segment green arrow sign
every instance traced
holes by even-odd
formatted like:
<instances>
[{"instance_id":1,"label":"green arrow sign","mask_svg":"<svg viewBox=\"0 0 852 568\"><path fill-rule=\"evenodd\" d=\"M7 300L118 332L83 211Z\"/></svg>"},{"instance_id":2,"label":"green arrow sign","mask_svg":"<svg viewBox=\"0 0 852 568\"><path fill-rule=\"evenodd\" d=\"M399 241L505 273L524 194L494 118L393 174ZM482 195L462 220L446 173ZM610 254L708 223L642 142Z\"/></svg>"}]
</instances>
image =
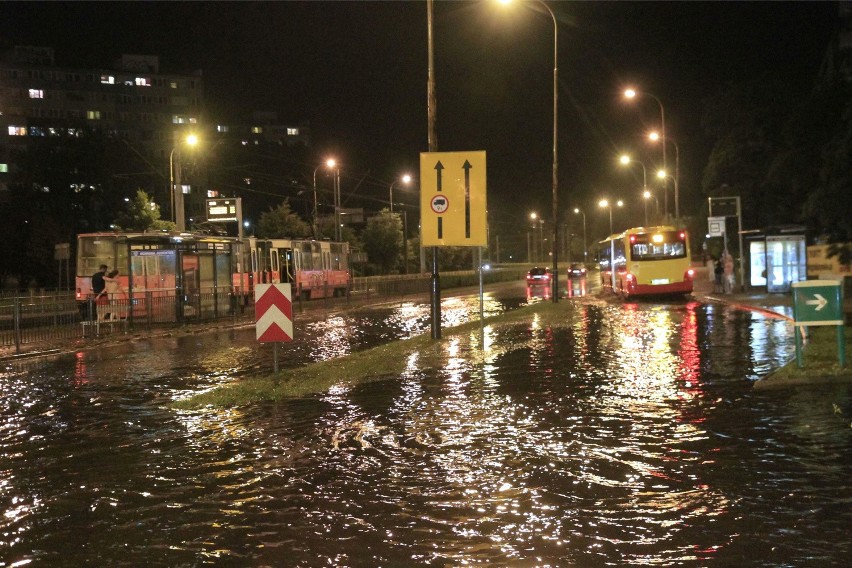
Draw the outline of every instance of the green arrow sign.
<instances>
[{"instance_id":1,"label":"green arrow sign","mask_svg":"<svg viewBox=\"0 0 852 568\"><path fill-rule=\"evenodd\" d=\"M841 290L841 282L834 280L810 280L808 281L796 282L792 284L794 300L794 315L795 325L806 326L843 325Z\"/></svg>"}]
</instances>

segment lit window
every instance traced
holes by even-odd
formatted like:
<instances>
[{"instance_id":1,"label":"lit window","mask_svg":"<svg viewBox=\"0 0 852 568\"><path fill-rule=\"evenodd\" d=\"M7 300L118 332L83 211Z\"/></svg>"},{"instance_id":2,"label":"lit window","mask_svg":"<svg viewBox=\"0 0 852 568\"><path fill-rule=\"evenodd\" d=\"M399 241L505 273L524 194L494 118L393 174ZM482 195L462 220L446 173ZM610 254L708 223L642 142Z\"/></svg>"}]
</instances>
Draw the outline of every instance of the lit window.
<instances>
[{"instance_id":1,"label":"lit window","mask_svg":"<svg viewBox=\"0 0 852 568\"><path fill-rule=\"evenodd\" d=\"M100 120L101 116L101 112L96 110L89 110L91 111L87 111L87 119L92 120Z\"/></svg>"},{"instance_id":2,"label":"lit window","mask_svg":"<svg viewBox=\"0 0 852 568\"><path fill-rule=\"evenodd\" d=\"M259 126L254 126L256 127L252 127L252 133L256 134L260 134L263 132L263 128Z\"/></svg>"},{"instance_id":3,"label":"lit window","mask_svg":"<svg viewBox=\"0 0 852 568\"><path fill-rule=\"evenodd\" d=\"M29 98L34 99L43 99L44 97L44 91L40 89L29 89Z\"/></svg>"},{"instance_id":4,"label":"lit window","mask_svg":"<svg viewBox=\"0 0 852 568\"><path fill-rule=\"evenodd\" d=\"M11 124L8 128L8 134L12 136L27 136L27 127L11 126Z\"/></svg>"},{"instance_id":5,"label":"lit window","mask_svg":"<svg viewBox=\"0 0 852 568\"><path fill-rule=\"evenodd\" d=\"M178 87L178 83L176 81L172 81L171 83L170 81L170 88L175 89L179 88Z\"/></svg>"},{"instance_id":6,"label":"lit window","mask_svg":"<svg viewBox=\"0 0 852 568\"><path fill-rule=\"evenodd\" d=\"M193 117L189 117L189 119L188 119L190 124L197 124L197 118Z\"/></svg>"},{"instance_id":7,"label":"lit window","mask_svg":"<svg viewBox=\"0 0 852 568\"><path fill-rule=\"evenodd\" d=\"M29 134L32 136L45 136L45 130L41 127L31 126L29 129Z\"/></svg>"},{"instance_id":8,"label":"lit window","mask_svg":"<svg viewBox=\"0 0 852 568\"><path fill-rule=\"evenodd\" d=\"M100 82L103 84L114 84L115 80L114 76L105 75L101 75Z\"/></svg>"},{"instance_id":9,"label":"lit window","mask_svg":"<svg viewBox=\"0 0 852 568\"><path fill-rule=\"evenodd\" d=\"M172 119L172 123L175 124L183 124L187 122L185 117L184 117L180 115L173 115Z\"/></svg>"},{"instance_id":10,"label":"lit window","mask_svg":"<svg viewBox=\"0 0 852 568\"><path fill-rule=\"evenodd\" d=\"M217 132L223 133L227 133L229 131L229 127L226 125L217 125L216 130L217 128Z\"/></svg>"},{"instance_id":11,"label":"lit window","mask_svg":"<svg viewBox=\"0 0 852 568\"><path fill-rule=\"evenodd\" d=\"M290 136L298 136L299 134L299 129L297 128L287 128L287 134Z\"/></svg>"},{"instance_id":12,"label":"lit window","mask_svg":"<svg viewBox=\"0 0 852 568\"><path fill-rule=\"evenodd\" d=\"M0 173L8 173L8 164L4 163L0 163Z\"/></svg>"},{"instance_id":13,"label":"lit window","mask_svg":"<svg viewBox=\"0 0 852 568\"><path fill-rule=\"evenodd\" d=\"M135 82L136 86L151 86L151 80L148 78L141 77L137 77L136 79L135 77Z\"/></svg>"}]
</instances>

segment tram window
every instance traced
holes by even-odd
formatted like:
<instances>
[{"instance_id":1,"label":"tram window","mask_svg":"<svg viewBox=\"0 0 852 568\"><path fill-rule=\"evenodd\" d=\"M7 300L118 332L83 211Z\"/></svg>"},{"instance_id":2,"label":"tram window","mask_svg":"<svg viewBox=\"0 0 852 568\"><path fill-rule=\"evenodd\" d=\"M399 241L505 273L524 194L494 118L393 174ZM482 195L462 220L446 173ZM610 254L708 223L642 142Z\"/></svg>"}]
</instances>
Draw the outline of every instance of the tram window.
<instances>
[{"instance_id":1,"label":"tram window","mask_svg":"<svg viewBox=\"0 0 852 568\"><path fill-rule=\"evenodd\" d=\"M293 252L292 249L279 249L279 260L281 269L280 280L282 282L288 283L294 281L293 256Z\"/></svg>"}]
</instances>

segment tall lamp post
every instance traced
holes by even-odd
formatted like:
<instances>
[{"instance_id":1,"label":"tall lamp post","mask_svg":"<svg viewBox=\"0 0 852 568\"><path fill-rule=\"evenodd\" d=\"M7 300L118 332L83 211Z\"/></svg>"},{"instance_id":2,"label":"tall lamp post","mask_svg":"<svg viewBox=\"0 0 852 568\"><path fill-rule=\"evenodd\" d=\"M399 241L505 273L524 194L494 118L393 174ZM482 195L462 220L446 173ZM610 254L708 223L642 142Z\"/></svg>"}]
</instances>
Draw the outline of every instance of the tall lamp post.
<instances>
[{"instance_id":1,"label":"tall lamp post","mask_svg":"<svg viewBox=\"0 0 852 568\"><path fill-rule=\"evenodd\" d=\"M656 142L662 140L664 147L666 142L670 142L674 145L676 153L676 159L674 179L675 191L674 197L675 199L674 203L675 209L675 223L678 228L679 226L679 147L674 139L663 136L656 132L649 133L649 140Z\"/></svg>"},{"instance_id":2,"label":"tall lamp post","mask_svg":"<svg viewBox=\"0 0 852 568\"><path fill-rule=\"evenodd\" d=\"M389 192L390 212L393 213L393 188L395 184L401 181L405 184L409 184L413 178L408 174L404 174L399 180L395 180L391 183L389 188Z\"/></svg>"},{"instance_id":3,"label":"tall lamp post","mask_svg":"<svg viewBox=\"0 0 852 568\"><path fill-rule=\"evenodd\" d=\"M181 181L180 139L174 145L169 158L171 199L173 219L179 232L184 232L186 228L185 220L184 197ZM182 141L191 147L198 143L198 138L194 134L190 134Z\"/></svg>"},{"instance_id":4,"label":"tall lamp post","mask_svg":"<svg viewBox=\"0 0 852 568\"><path fill-rule=\"evenodd\" d=\"M655 209L657 216L659 212L658 199L647 189L643 191L643 195L645 214L645 225L648 226L648 211L647 213L648 201L649 199L653 198L655 202Z\"/></svg>"},{"instance_id":5,"label":"tall lamp post","mask_svg":"<svg viewBox=\"0 0 852 568\"><path fill-rule=\"evenodd\" d=\"M643 175L643 192L648 194L647 187L647 172L644 163L638 160L632 159L629 155L625 154L619 158L620 163L626 166L632 164L638 164L642 167ZM645 210L645 225L648 226L647 209L647 204Z\"/></svg>"},{"instance_id":6,"label":"tall lamp post","mask_svg":"<svg viewBox=\"0 0 852 568\"><path fill-rule=\"evenodd\" d=\"M331 169L336 165L336 161L330 157L325 163L317 166L313 172L313 215L312 222L313 235L316 240L318 236L317 220L318 216L317 199L317 172L321 167L325 166Z\"/></svg>"},{"instance_id":7,"label":"tall lamp post","mask_svg":"<svg viewBox=\"0 0 852 568\"><path fill-rule=\"evenodd\" d=\"M614 239L610 238L610 248L609 266L611 274L611 285L613 293L615 293L616 283L616 273ZM610 237L613 235L613 227L612 204L606 199L599 200L599 207L608 209L610 230ZM615 203L619 207L623 207L623 201L620 200Z\"/></svg>"},{"instance_id":8,"label":"tall lamp post","mask_svg":"<svg viewBox=\"0 0 852 568\"><path fill-rule=\"evenodd\" d=\"M530 214L530 218L533 224L532 227L535 231L535 225L538 224L539 232L539 241L537 258L536 262L544 259L544 242L543 231L544 219L540 217L537 213L533 212Z\"/></svg>"},{"instance_id":9,"label":"tall lamp post","mask_svg":"<svg viewBox=\"0 0 852 568\"><path fill-rule=\"evenodd\" d=\"M581 214L583 219L583 254L584 264L587 260L587 252L586 229L586 218L585 213L581 210L575 206L574 211L575 214Z\"/></svg>"},{"instance_id":10,"label":"tall lamp post","mask_svg":"<svg viewBox=\"0 0 852 568\"><path fill-rule=\"evenodd\" d=\"M660 99L652 93L645 91L638 91L632 88L629 88L624 91L624 97L628 99L632 99L638 96L645 96L654 99L657 103L660 109L661 119L661 136L664 141L666 140L665 112L664 107ZM663 169L667 169L667 159L666 146L665 141L662 145ZM664 213L667 219L668 215L668 210L667 193L664 202Z\"/></svg>"},{"instance_id":11,"label":"tall lamp post","mask_svg":"<svg viewBox=\"0 0 852 568\"><path fill-rule=\"evenodd\" d=\"M553 231L552 254L552 302L557 303L559 299L558 288L558 161L557 143L558 139L557 133L558 101L558 29L557 20L554 13L547 3L542 0L534 0L545 9L552 19L554 32L553 55L554 64L553 71L553 144L552 175L552 217ZM508 4L512 0L501 0L503 4Z\"/></svg>"},{"instance_id":12,"label":"tall lamp post","mask_svg":"<svg viewBox=\"0 0 852 568\"><path fill-rule=\"evenodd\" d=\"M675 200L677 203L677 196L679 192L679 185L677 177L669 175L665 170L659 170L657 173L657 177L662 180L667 184L666 180L672 180L674 184ZM679 228L679 219L676 209L675 224L676 228Z\"/></svg>"}]
</instances>

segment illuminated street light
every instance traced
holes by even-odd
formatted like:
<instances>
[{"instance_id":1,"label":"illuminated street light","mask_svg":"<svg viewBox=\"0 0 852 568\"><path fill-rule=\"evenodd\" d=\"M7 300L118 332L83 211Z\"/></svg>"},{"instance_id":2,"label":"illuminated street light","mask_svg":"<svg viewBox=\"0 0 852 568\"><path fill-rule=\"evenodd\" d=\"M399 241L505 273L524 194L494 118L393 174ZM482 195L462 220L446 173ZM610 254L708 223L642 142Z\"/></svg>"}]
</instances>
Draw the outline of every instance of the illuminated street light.
<instances>
[{"instance_id":1,"label":"illuminated street light","mask_svg":"<svg viewBox=\"0 0 852 568\"><path fill-rule=\"evenodd\" d=\"M661 116L661 136L664 141L666 138L665 113L663 105L660 99L653 94L646 91L638 91L632 88L629 88L624 91L624 97L628 99L633 99L640 96L646 96L655 100L659 105ZM664 143L662 147L663 153L663 167L667 169L667 163L666 146Z\"/></svg>"},{"instance_id":2,"label":"illuminated street light","mask_svg":"<svg viewBox=\"0 0 852 568\"><path fill-rule=\"evenodd\" d=\"M552 217L553 231L552 254L552 302L557 303L559 299L558 286L558 245L559 241L558 234L558 159L557 144L558 138L557 134L558 100L558 29L557 20L554 13L547 3L542 0L534 0L544 8L552 19L554 32L553 51L553 147L552 170ZM512 0L499 0L504 4L509 4Z\"/></svg>"},{"instance_id":3,"label":"illuminated street light","mask_svg":"<svg viewBox=\"0 0 852 568\"><path fill-rule=\"evenodd\" d=\"M180 140L176 141L170 154L169 160L172 218L176 225L176 229L180 232L185 232L185 217L183 192L181 182L180 144ZM197 145L198 141L197 135L190 134L182 140L186 145L193 146Z\"/></svg>"},{"instance_id":4,"label":"illuminated street light","mask_svg":"<svg viewBox=\"0 0 852 568\"><path fill-rule=\"evenodd\" d=\"M336 164L336 160L332 158L328 158L324 163L317 166L313 172L313 210L312 229L314 239L318 238L317 217L318 219L317 196L317 179L316 181L317 171L324 166L330 169L330 170L334 168ZM336 214L337 210L335 206L335 224L337 216Z\"/></svg>"},{"instance_id":5,"label":"illuminated street light","mask_svg":"<svg viewBox=\"0 0 852 568\"><path fill-rule=\"evenodd\" d=\"M643 174L643 190L647 191L647 175L646 168L643 162L636 160L632 159L629 155L625 154L618 159L622 165L629 165L633 163L639 164L642 168ZM645 221L646 227L648 223L647 216L647 212L646 210Z\"/></svg>"},{"instance_id":6,"label":"illuminated street light","mask_svg":"<svg viewBox=\"0 0 852 568\"><path fill-rule=\"evenodd\" d=\"M390 213L393 214L393 188L395 184L401 181L406 185L410 183L412 179L409 174L405 174L399 180L395 180L390 184L389 191Z\"/></svg>"},{"instance_id":7,"label":"illuminated street light","mask_svg":"<svg viewBox=\"0 0 852 568\"><path fill-rule=\"evenodd\" d=\"M587 252L586 229L586 218L585 213L581 210L575 206L574 211L575 214L581 214L583 219L583 250L584 264L587 260Z\"/></svg>"},{"instance_id":8,"label":"illuminated street light","mask_svg":"<svg viewBox=\"0 0 852 568\"><path fill-rule=\"evenodd\" d=\"M663 141L664 147L666 142L672 143L675 147L676 155L675 173L673 178L675 189L675 221L676 227L679 227L679 147L675 140L671 138L665 138L655 131L651 131L648 136L650 140L654 142Z\"/></svg>"}]
</instances>

